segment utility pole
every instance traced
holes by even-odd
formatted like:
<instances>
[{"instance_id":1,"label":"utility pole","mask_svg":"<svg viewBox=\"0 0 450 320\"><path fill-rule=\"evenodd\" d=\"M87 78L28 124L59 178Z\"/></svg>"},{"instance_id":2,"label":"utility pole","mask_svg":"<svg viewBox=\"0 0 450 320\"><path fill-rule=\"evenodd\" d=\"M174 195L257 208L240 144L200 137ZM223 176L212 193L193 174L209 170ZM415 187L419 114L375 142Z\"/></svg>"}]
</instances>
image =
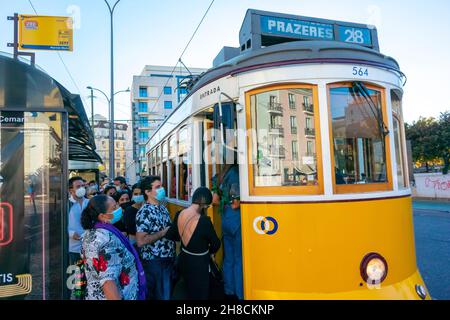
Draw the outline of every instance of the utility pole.
<instances>
[{"instance_id":1,"label":"utility pole","mask_svg":"<svg viewBox=\"0 0 450 320\"><path fill-rule=\"evenodd\" d=\"M111 81L110 100L110 142L109 146L110 178L114 179L115 175L114 142L115 138L114 133L114 42L113 15L115 8L120 1L121 0L117 0L113 6L110 5L107 0L104 0L108 7L110 14L110 26L111 46L110 50L111 54L111 76L110 83Z\"/></svg>"}]
</instances>

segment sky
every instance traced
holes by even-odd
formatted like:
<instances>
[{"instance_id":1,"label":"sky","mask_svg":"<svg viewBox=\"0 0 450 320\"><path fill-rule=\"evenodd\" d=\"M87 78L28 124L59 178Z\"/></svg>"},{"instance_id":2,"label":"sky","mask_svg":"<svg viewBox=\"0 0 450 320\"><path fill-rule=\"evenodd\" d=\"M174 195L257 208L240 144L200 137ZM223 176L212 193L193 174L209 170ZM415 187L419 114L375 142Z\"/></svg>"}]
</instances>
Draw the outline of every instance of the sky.
<instances>
[{"instance_id":1,"label":"sky","mask_svg":"<svg viewBox=\"0 0 450 320\"><path fill-rule=\"evenodd\" d=\"M441 111L450 110L450 18L450 0L411 1L395 0L317 0L313 1L293 0L215 0L211 9L183 57L183 62L190 67L211 68L213 60L223 46L239 46L239 30L248 8L375 25L378 29L381 52L396 59L408 78L403 103L405 121L410 123L421 117L438 117ZM89 85L110 93L110 21L107 6L102 0L0 0L0 51L12 53L12 48L7 48L7 43L13 41L13 24L5 18L15 13L24 14L34 14L30 1L40 15L73 16L75 25L74 36L74 52L60 52L68 72L55 52L37 51L36 63L73 93L79 94L84 98L86 111L90 117ZM115 92L131 87L133 75L139 75L145 65L175 65L180 55L212 0L121 0L114 13L115 69ZM116 95L115 121L131 119L130 94ZM95 99L95 112L108 117L107 101L100 95Z\"/></svg>"}]
</instances>

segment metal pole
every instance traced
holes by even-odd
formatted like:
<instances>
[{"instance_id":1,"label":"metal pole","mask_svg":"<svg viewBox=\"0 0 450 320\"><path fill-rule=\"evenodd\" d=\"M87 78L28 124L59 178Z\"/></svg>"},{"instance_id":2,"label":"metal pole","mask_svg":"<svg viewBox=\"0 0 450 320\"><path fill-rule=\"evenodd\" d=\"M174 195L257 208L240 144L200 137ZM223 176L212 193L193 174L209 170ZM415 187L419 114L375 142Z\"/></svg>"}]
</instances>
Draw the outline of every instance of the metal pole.
<instances>
[{"instance_id":1,"label":"metal pole","mask_svg":"<svg viewBox=\"0 0 450 320\"><path fill-rule=\"evenodd\" d=\"M109 145L110 163L110 177L112 180L115 176L114 142L114 54L113 50L114 46L113 39L113 10L110 10L111 34L111 82L110 105L110 141Z\"/></svg>"},{"instance_id":2,"label":"metal pole","mask_svg":"<svg viewBox=\"0 0 450 320\"><path fill-rule=\"evenodd\" d=\"M93 89L91 89L91 118L92 128L94 131L94 100Z\"/></svg>"},{"instance_id":3,"label":"metal pole","mask_svg":"<svg viewBox=\"0 0 450 320\"><path fill-rule=\"evenodd\" d=\"M18 59L18 48L19 44L18 35L18 26L19 18L17 13L15 13L14 16L14 59Z\"/></svg>"}]
</instances>

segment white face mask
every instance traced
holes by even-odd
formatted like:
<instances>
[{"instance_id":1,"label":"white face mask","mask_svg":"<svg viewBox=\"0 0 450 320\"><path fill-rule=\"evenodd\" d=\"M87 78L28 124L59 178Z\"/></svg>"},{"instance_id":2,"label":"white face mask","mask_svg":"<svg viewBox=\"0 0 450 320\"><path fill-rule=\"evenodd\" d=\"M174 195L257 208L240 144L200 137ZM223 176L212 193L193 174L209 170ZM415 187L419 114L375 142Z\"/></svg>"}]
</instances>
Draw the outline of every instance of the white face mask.
<instances>
[{"instance_id":1,"label":"white face mask","mask_svg":"<svg viewBox=\"0 0 450 320\"><path fill-rule=\"evenodd\" d=\"M76 201L73 196L74 195L70 195L69 200L71 203L76 203Z\"/></svg>"},{"instance_id":2,"label":"white face mask","mask_svg":"<svg viewBox=\"0 0 450 320\"><path fill-rule=\"evenodd\" d=\"M76 190L76 196L81 199L82 198L86 195L86 189L83 187L82 187Z\"/></svg>"}]
</instances>

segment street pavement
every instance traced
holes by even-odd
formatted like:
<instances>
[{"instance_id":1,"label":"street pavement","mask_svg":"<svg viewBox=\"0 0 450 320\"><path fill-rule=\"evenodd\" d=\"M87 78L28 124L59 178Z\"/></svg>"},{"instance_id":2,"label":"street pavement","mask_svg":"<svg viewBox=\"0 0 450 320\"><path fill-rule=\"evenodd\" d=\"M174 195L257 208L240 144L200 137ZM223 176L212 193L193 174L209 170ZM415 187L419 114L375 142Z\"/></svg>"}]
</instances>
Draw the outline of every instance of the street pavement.
<instances>
[{"instance_id":1,"label":"street pavement","mask_svg":"<svg viewBox=\"0 0 450 320\"><path fill-rule=\"evenodd\" d=\"M450 201L445 202L431 201L414 201L413 204L416 251L418 267L430 293L433 299L440 300L450 300Z\"/></svg>"}]
</instances>

